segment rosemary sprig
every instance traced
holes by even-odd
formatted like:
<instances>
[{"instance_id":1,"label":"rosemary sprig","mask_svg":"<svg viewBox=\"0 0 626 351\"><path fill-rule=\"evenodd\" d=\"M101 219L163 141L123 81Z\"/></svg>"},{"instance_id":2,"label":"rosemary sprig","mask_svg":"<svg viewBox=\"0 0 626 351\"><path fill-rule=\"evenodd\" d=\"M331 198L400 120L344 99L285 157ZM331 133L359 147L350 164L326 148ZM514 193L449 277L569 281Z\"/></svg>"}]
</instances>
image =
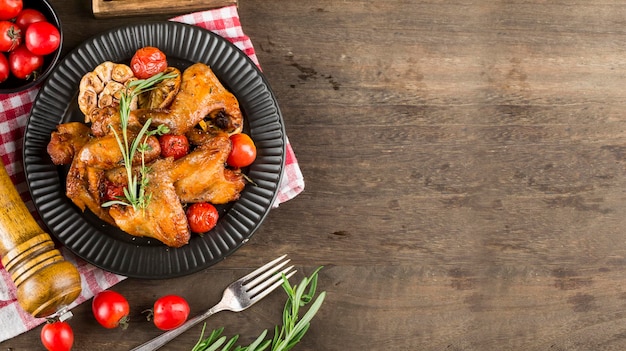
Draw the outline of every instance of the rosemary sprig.
<instances>
[{"instance_id":1,"label":"rosemary sprig","mask_svg":"<svg viewBox=\"0 0 626 351\"><path fill-rule=\"evenodd\" d=\"M113 128L113 132L121 152L126 172L128 183L124 190L124 198L103 203L102 206L107 207L114 205L119 205L132 206L134 210L146 208L149 203L151 198L151 194L146 194L145 189L148 183L148 174L151 170L145 163L145 153L151 149L147 142L148 138L153 135L161 135L169 132L169 129L163 125L159 125L155 130L148 130L152 119L148 119L144 124L134 140L130 141L128 133L128 124L131 110L130 106L133 99L139 95L154 88L155 85L164 80L176 77L176 73L167 74L159 73L147 79L136 80L129 83L125 90L121 93L119 106L120 114L121 135ZM138 175L133 173L132 166L132 162L137 151L141 153L141 166L139 170L140 182Z\"/></svg>"},{"instance_id":2,"label":"rosemary sprig","mask_svg":"<svg viewBox=\"0 0 626 351\"><path fill-rule=\"evenodd\" d=\"M317 287L318 272L323 267L318 267L309 278L305 277L299 285L292 286L283 274L283 287L288 297L283 310L283 322L281 326L275 326L273 339L266 339L268 331L264 330L249 346L237 346L233 349L239 337L235 335L229 339L222 335L224 328L213 330L208 337L204 338L206 323L204 325L199 340L191 351L214 351L218 350L225 351L262 351L270 347L269 351L287 351L293 348L303 337L310 327L310 322L321 307L325 298L326 292L321 292L314 301ZM302 318L299 317L300 308L312 303Z\"/></svg>"}]
</instances>

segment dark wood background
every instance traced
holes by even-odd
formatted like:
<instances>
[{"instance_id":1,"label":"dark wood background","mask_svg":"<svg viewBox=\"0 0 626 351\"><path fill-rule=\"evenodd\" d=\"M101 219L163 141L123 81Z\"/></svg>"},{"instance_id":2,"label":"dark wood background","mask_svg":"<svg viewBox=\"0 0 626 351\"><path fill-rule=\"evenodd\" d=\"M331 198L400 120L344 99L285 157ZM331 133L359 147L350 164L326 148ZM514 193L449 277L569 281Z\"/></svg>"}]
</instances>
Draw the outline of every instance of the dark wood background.
<instances>
[{"instance_id":1,"label":"dark wood background","mask_svg":"<svg viewBox=\"0 0 626 351\"><path fill-rule=\"evenodd\" d=\"M515 1L311 0L307 1L241 0L239 10L244 30L252 39L264 71L279 100L289 136L306 179L306 191L273 211L250 242L222 263L192 276L163 281L126 280L113 288L129 297L134 315L129 330L106 330L96 325L87 302L74 310L75 350L119 350L132 348L159 333L141 318L141 312L162 294L177 293L187 297L196 313L214 304L227 284L268 259L288 252L299 269L298 279L322 264L319 287L328 293L327 300L297 351L391 350L622 350L626 348L626 15L626 4L620 1ZM167 19L171 15L93 20L87 0L52 0L64 24L66 51L101 31L132 21ZM225 325L227 334L240 334L247 341L279 322L284 296L278 293L244 313L222 313L208 320L208 329ZM1 350L40 350L39 328L0 344ZM165 347L169 350L189 350L200 335L199 326Z\"/></svg>"}]
</instances>

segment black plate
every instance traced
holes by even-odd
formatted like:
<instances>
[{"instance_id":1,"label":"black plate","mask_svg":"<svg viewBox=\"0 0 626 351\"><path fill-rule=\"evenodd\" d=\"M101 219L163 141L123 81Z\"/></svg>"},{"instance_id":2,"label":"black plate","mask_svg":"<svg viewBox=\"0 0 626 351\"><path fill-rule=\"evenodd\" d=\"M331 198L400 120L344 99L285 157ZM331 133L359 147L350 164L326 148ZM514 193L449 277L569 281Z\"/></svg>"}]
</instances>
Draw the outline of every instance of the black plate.
<instances>
[{"instance_id":1,"label":"black plate","mask_svg":"<svg viewBox=\"0 0 626 351\"><path fill-rule=\"evenodd\" d=\"M232 253L250 238L267 215L275 198L284 166L285 136L283 123L279 108L269 85L253 62L234 45L212 32L193 26L172 22L155 22L121 27L92 38L79 46L60 62L40 91L34 103L24 136L24 166L28 183L34 203L43 221L53 235L78 256L95 265L113 273L139 278L167 278L189 274L213 265ZM85 119L77 106L78 85L82 76L104 61L128 62L136 50L145 46L157 46L167 55L169 63L182 69L196 62L203 62L209 65L223 84L237 97L247 122L246 129L256 143L257 159L246 173L257 185L248 184L237 201L220 208L221 216L215 228L202 236L193 234L189 244L179 248L170 248L153 239L133 237L100 220L88 211L82 212L65 196L65 178L68 168L54 166L46 150L51 132L56 129L57 124Z\"/></svg>"}]
</instances>

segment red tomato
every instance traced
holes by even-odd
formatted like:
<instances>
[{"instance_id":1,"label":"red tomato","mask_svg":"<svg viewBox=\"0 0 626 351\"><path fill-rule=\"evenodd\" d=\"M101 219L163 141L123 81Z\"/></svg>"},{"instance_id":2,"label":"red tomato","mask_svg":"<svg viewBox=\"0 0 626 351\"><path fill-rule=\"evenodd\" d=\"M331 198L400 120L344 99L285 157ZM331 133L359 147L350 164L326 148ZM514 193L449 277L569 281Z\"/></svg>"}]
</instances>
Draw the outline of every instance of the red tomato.
<instances>
[{"instance_id":1,"label":"red tomato","mask_svg":"<svg viewBox=\"0 0 626 351\"><path fill-rule=\"evenodd\" d=\"M9 66L12 74L19 79L27 79L35 76L40 68L43 66L43 56L33 54L24 45L20 45L9 54Z\"/></svg>"},{"instance_id":2,"label":"red tomato","mask_svg":"<svg viewBox=\"0 0 626 351\"><path fill-rule=\"evenodd\" d=\"M114 291L106 290L95 296L92 302L92 311L96 320L104 327L110 329L120 326L124 329L126 329L128 325L129 304L126 298L122 295Z\"/></svg>"},{"instance_id":3,"label":"red tomato","mask_svg":"<svg viewBox=\"0 0 626 351\"><path fill-rule=\"evenodd\" d=\"M253 163L256 157L256 148L251 138L246 134L241 133L230 136L232 147L231 151L227 159L227 164L233 167L239 168L248 166Z\"/></svg>"},{"instance_id":4,"label":"red tomato","mask_svg":"<svg viewBox=\"0 0 626 351\"><path fill-rule=\"evenodd\" d=\"M0 0L0 20L9 20L15 18L23 8L23 0Z\"/></svg>"},{"instance_id":5,"label":"red tomato","mask_svg":"<svg viewBox=\"0 0 626 351\"><path fill-rule=\"evenodd\" d=\"M160 298L154 303L153 312L153 321L156 327L162 330L169 330L174 329L182 325L188 318L190 311L190 307L185 299L176 295L167 295Z\"/></svg>"},{"instance_id":6,"label":"red tomato","mask_svg":"<svg viewBox=\"0 0 626 351\"><path fill-rule=\"evenodd\" d=\"M55 51L60 46L61 38L58 28L48 22L35 22L28 26L25 33L24 40L27 47L33 54L40 55L47 55Z\"/></svg>"},{"instance_id":7,"label":"red tomato","mask_svg":"<svg viewBox=\"0 0 626 351\"><path fill-rule=\"evenodd\" d=\"M23 9L17 16L15 19L15 24L23 31L21 32L25 32L28 26L33 23L38 22L44 22L48 19L40 11L33 9Z\"/></svg>"},{"instance_id":8,"label":"red tomato","mask_svg":"<svg viewBox=\"0 0 626 351\"><path fill-rule=\"evenodd\" d=\"M17 48L22 41L22 33L19 27L13 23L9 21L0 21L0 51L5 52L12 51Z\"/></svg>"},{"instance_id":9,"label":"red tomato","mask_svg":"<svg viewBox=\"0 0 626 351\"><path fill-rule=\"evenodd\" d=\"M165 71L168 65L165 54L162 51L155 47L144 47L137 50L130 62L130 66L135 76L140 79L146 79L158 73Z\"/></svg>"},{"instance_id":10,"label":"red tomato","mask_svg":"<svg viewBox=\"0 0 626 351\"><path fill-rule=\"evenodd\" d=\"M161 157L172 157L175 159L185 156L189 151L189 141L185 135L166 134L159 137L159 141L161 149Z\"/></svg>"},{"instance_id":11,"label":"red tomato","mask_svg":"<svg viewBox=\"0 0 626 351\"><path fill-rule=\"evenodd\" d=\"M0 54L0 83L4 82L9 77L10 73L9 64L7 59L5 55L1 53Z\"/></svg>"},{"instance_id":12,"label":"red tomato","mask_svg":"<svg viewBox=\"0 0 626 351\"><path fill-rule=\"evenodd\" d=\"M70 325L66 322L56 321L57 322L48 323L44 325L41 331L41 342L48 351L68 351L72 348L74 337L73 331Z\"/></svg>"},{"instance_id":13,"label":"red tomato","mask_svg":"<svg viewBox=\"0 0 626 351\"><path fill-rule=\"evenodd\" d=\"M101 197L103 201L118 200L119 197L124 197L124 189L126 186L126 184L121 184L115 183L106 179L103 183L103 188L101 193Z\"/></svg>"},{"instance_id":14,"label":"red tomato","mask_svg":"<svg viewBox=\"0 0 626 351\"><path fill-rule=\"evenodd\" d=\"M204 202L199 203L195 203L188 207L186 213L189 225L192 232L199 233L204 233L209 231L214 228L219 218L219 215L217 210L212 204Z\"/></svg>"}]
</instances>

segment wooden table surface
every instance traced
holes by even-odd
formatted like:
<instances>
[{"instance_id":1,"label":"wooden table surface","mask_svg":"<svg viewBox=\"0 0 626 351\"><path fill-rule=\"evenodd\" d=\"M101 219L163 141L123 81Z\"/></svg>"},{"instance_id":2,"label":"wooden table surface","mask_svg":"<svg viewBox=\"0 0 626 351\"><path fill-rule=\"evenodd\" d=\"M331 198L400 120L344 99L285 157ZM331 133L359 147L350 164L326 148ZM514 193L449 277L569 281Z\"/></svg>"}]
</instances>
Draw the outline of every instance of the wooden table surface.
<instances>
[{"instance_id":1,"label":"wooden table surface","mask_svg":"<svg viewBox=\"0 0 626 351\"><path fill-rule=\"evenodd\" d=\"M227 260L200 273L168 280L126 280L113 288L129 297L133 317L128 330L105 330L95 323L88 302L74 309L75 350L127 350L160 333L140 316L157 297L171 292L187 297L195 313L213 305L229 282L274 256L288 252L299 270L298 279L323 264L318 287L329 295L305 338L294 351L394 350L622 350L626 349L626 42L626 5L620 1L514 1L312 0L306 1L240 0L239 10L245 33L251 37L266 76L279 100L289 138L305 175L306 189L301 195L273 210L251 240ZM64 24L66 52L93 35L124 23L168 19L170 15L94 20L87 0L52 0ZM224 312L209 319L207 328L226 327L226 335L240 334L246 342L280 321L284 296L280 292L241 314ZM39 328L0 344L0 350L40 350ZM200 336L200 325L168 344L166 350L189 350Z\"/></svg>"}]
</instances>

